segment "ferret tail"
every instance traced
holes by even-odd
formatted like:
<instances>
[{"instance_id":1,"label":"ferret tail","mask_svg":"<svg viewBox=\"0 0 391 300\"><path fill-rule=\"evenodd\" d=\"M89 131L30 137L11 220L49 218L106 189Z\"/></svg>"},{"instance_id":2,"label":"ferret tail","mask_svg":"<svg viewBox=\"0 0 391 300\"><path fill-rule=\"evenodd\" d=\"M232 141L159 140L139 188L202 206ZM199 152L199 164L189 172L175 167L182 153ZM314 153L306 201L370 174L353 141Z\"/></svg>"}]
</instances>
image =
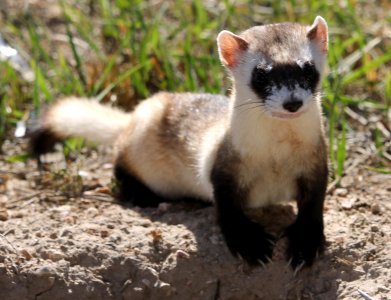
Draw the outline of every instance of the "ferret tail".
<instances>
[{"instance_id":1,"label":"ferret tail","mask_svg":"<svg viewBox=\"0 0 391 300\"><path fill-rule=\"evenodd\" d=\"M113 144L120 132L124 130L130 121L131 115L118 109L103 105L91 99L70 97L61 100L51 106L42 118L40 126L36 131L32 133L30 140L30 150L32 154L37 155L43 154L51 151L56 143L61 141L69 137L82 137L89 141L100 144Z\"/></svg>"}]
</instances>

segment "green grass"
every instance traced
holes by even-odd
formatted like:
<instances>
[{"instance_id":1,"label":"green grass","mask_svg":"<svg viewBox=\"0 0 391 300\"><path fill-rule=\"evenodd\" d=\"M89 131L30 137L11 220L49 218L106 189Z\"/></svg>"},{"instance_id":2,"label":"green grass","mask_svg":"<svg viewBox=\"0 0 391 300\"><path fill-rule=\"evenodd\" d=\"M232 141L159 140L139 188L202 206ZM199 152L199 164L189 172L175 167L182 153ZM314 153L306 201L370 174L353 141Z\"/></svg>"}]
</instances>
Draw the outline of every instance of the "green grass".
<instances>
[{"instance_id":1,"label":"green grass","mask_svg":"<svg viewBox=\"0 0 391 300\"><path fill-rule=\"evenodd\" d=\"M215 40L219 30L226 29L238 32L256 24L289 21L310 24L316 15L322 15L328 21L330 30L329 72L324 81L323 102L329 130L330 157L337 179L343 174L348 153L347 134L355 130L372 131L379 158L373 168L385 173L391 169L382 155L388 148L384 146L391 139L368 126L363 128L345 114L348 107L366 119L375 114L386 124L391 102L391 41L385 36L386 28L390 31L391 21L387 1L293 1L218 1L213 5L208 1L164 1L108 0L90 1L62 0L57 3L60 14L53 20L46 14L32 7L26 12L15 11L7 12L6 17L0 20L0 32L15 48L23 50L36 79L29 83L6 62L0 62L0 142L29 111L38 110L45 104L60 96L73 94L98 97L102 102L115 101L117 105L130 109L140 100L159 90L227 93L229 82L218 58Z\"/></svg>"}]
</instances>

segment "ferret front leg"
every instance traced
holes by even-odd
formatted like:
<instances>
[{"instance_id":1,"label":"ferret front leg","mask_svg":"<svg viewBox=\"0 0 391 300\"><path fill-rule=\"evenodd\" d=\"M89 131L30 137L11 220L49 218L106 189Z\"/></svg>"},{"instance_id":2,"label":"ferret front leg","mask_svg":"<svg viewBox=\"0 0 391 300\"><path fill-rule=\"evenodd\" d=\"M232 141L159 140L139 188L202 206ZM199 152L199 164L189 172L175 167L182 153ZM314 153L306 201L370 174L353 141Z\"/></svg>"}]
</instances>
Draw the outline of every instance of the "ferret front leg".
<instances>
[{"instance_id":1,"label":"ferret front leg","mask_svg":"<svg viewBox=\"0 0 391 300\"><path fill-rule=\"evenodd\" d=\"M291 266L295 269L304 265L311 266L316 256L324 250L325 241L323 219L323 207L327 185L327 166L323 170L311 178L307 177L302 177L297 180L298 192L297 202L298 206L298 213L296 221L287 229L286 233L289 243L287 253L288 259L291 259Z\"/></svg>"},{"instance_id":2,"label":"ferret front leg","mask_svg":"<svg viewBox=\"0 0 391 300\"><path fill-rule=\"evenodd\" d=\"M251 265L263 264L269 261L272 255L273 237L265 232L261 225L250 220L244 213L242 208L243 202L246 198L246 190L239 188L234 178L234 174L228 174L214 170L212 176L212 180L214 188L214 195L216 203L218 222L227 245L233 255L241 257Z\"/></svg>"}]
</instances>

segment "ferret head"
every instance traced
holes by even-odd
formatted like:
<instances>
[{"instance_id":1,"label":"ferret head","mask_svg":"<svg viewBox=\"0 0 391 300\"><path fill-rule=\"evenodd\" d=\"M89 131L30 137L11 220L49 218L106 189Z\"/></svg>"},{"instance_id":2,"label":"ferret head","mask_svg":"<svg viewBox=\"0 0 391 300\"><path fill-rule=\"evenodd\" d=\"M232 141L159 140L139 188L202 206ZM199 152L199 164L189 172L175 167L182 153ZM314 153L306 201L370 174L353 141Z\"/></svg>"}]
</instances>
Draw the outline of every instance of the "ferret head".
<instances>
[{"instance_id":1,"label":"ferret head","mask_svg":"<svg viewBox=\"0 0 391 300\"><path fill-rule=\"evenodd\" d=\"M257 26L249 29L238 35L225 30L220 33L217 38L220 60L232 72L235 90L240 105L258 103L264 113L272 117L289 119L298 117L312 105L316 105L316 101L320 83L324 68L328 46L328 34L327 23L322 17L318 16L312 25L308 26L292 23L286 23Z\"/></svg>"}]
</instances>

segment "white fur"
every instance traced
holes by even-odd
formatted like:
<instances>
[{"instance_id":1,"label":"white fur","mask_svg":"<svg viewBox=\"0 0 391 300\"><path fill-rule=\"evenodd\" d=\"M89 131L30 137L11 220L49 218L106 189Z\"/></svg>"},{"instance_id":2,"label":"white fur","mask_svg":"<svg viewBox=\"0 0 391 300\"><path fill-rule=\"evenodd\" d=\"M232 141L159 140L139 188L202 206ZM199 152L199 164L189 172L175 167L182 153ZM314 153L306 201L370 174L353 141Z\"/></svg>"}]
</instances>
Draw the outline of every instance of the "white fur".
<instances>
[{"instance_id":1,"label":"white fur","mask_svg":"<svg viewBox=\"0 0 391 300\"><path fill-rule=\"evenodd\" d=\"M120 133L125 129L130 120L130 115L122 111L108 106L104 106L95 101L79 98L70 97L62 100L55 104L53 108L49 112L44 121L46 125L50 127L54 132L64 137L78 135L90 141L97 142L103 144L112 144Z\"/></svg>"},{"instance_id":2,"label":"white fur","mask_svg":"<svg viewBox=\"0 0 391 300\"><path fill-rule=\"evenodd\" d=\"M203 199L209 200L213 201L213 187L211 182L210 177L214 163L216 158L218 147L219 147L226 132L227 124L219 123L218 125L210 129L206 133L202 138L202 140L198 158L198 172L199 192Z\"/></svg>"}]
</instances>

